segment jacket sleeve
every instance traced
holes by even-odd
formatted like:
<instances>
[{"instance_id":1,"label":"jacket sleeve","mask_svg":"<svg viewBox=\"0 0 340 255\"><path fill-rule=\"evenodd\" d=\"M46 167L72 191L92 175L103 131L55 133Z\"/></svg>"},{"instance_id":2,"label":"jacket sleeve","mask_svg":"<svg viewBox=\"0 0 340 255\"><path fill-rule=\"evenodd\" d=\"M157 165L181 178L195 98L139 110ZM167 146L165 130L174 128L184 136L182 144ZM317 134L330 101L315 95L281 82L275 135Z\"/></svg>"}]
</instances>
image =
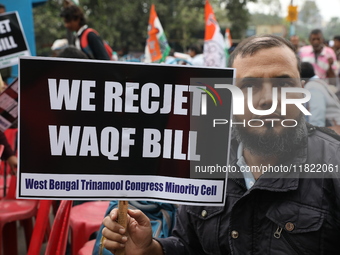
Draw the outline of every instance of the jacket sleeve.
<instances>
[{"instance_id":1,"label":"jacket sleeve","mask_svg":"<svg viewBox=\"0 0 340 255\"><path fill-rule=\"evenodd\" d=\"M102 39L93 32L90 32L88 35L88 40L89 46L91 49L91 50L93 53L94 58L100 60L110 60L110 58L107 53L104 45Z\"/></svg>"},{"instance_id":2,"label":"jacket sleeve","mask_svg":"<svg viewBox=\"0 0 340 255\"><path fill-rule=\"evenodd\" d=\"M191 254L189 255L205 254L202 248L194 230L195 226L191 222L190 217L186 210L187 206L180 206L177 213L175 226L172 233L172 236L165 238L161 238L155 239L163 246L163 250L166 255L186 255Z\"/></svg>"}]
</instances>

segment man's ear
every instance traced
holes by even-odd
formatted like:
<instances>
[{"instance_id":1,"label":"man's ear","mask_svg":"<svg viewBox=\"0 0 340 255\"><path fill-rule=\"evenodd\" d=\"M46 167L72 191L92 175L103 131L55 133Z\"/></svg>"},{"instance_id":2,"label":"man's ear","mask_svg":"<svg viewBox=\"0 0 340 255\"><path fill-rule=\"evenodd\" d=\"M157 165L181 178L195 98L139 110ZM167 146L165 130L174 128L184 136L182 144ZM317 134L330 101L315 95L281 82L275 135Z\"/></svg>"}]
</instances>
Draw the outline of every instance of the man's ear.
<instances>
[{"instance_id":1,"label":"man's ear","mask_svg":"<svg viewBox=\"0 0 340 255\"><path fill-rule=\"evenodd\" d=\"M306 83L306 81L305 80L301 80L301 86L303 89Z\"/></svg>"}]
</instances>

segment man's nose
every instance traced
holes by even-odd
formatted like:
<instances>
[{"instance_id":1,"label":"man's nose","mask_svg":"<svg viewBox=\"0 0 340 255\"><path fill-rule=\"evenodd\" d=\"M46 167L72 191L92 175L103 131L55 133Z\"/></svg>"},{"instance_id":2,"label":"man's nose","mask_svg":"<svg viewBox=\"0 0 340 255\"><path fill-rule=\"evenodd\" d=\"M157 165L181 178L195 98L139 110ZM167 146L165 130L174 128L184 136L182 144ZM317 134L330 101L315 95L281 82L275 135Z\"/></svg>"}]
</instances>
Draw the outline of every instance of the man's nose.
<instances>
[{"instance_id":1,"label":"man's nose","mask_svg":"<svg viewBox=\"0 0 340 255\"><path fill-rule=\"evenodd\" d=\"M271 108L271 107L273 103L274 97L276 95L273 95L274 93L272 84L268 82L264 82L262 86L261 92L260 93L260 97L259 106L263 109L267 109Z\"/></svg>"}]
</instances>

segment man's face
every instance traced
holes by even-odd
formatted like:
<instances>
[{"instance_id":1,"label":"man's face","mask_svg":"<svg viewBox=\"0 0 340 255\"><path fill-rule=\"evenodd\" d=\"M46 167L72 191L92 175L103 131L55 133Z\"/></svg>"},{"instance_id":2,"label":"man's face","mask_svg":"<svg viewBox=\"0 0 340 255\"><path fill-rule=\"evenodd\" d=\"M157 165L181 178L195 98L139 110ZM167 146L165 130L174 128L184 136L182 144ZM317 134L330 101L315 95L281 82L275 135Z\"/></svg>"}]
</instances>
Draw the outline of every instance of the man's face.
<instances>
[{"instance_id":1,"label":"man's face","mask_svg":"<svg viewBox=\"0 0 340 255\"><path fill-rule=\"evenodd\" d=\"M188 55L193 58L196 54L195 51L194 51L190 49L188 51Z\"/></svg>"},{"instance_id":2,"label":"man's face","mask_svg":"<svg viewBox=\"0 0 340 255\"><path fill-rule=\"evenodd\" d=\"M237 56L232 66L236 69L236 84L242 91L245 97L244 107L245 111L245 115L235 115L234 120L242 123L244 119L246 123L244 132L257 136L264 136L269 133L273 133L280 136L285 128L281 124L282 119L291 119L298 120L301 116L301 111L294 105L288 103L285 116L281 116L281 87L302 87L299 77L299 72L297 68L297 62L295 54L292 50L286 47L277 47L261 50L252 56L243 57ZM248 107L248 97L252 96L253 103L253 107L258 110L266 110L270 109L273 103L273 87L277 88L278 101L276 109L273 114L260 116L252 113ZM265 124L261 127L251 127L247 124L250 119L261 119ZM301 98L302 94L288 93L286 98ZM252 87L253 93L251 96L247 94L248 87ZM294 125L293 121L287 121L285 125ZM270 121L274 119L279 119L279 121Z\"/></svg>"},{"instance_id":3,"label":"man's face","mask_svg":"<svg viewBox=\"0 0 340 255\"><path fill-rule=\"evenodd\" d=\"M71 31L75 31L74 32L78 31L80 27L79 24L79 19L73 20L68 20L64 19L64 24L65 28L66 28Z\"/></svg>"},{"instance_id":4,"label":"man's face","mask_svg":"<svg viewBox=\"0 0 340 255\"><path fill-rule=\"evenodd\" d=\"M323 45L324 42L323 37L321 33L317 33L319 34L311 34L309 39L310 43L312 46L315 52L316 51L320 51L322 49Z\"/></svg>"},{"instance_id":5,"label":"man's face","mask_svg":"<svg viewBox=\"0 0 340 255\"><path fill-rule=\"evenodd\" d=\"M334 43L334 48L339 49L340 49L340 40L336 40L335 38Z\"/></svg>"}]
</instances>

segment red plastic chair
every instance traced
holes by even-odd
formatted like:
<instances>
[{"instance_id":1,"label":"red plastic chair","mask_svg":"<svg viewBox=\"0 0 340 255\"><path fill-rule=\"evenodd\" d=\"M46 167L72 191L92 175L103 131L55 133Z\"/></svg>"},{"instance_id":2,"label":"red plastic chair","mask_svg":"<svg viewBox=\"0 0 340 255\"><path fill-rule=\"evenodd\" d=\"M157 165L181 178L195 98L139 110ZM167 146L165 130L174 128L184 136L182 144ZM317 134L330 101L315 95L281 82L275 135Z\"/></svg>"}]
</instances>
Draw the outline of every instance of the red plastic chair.
<instances>
[{"instance_id":1,"label":"red plastic chair","mask_svg":"<svg viewBox=\"0 0 340 255\"><path fill-rule=\"evenodd\" d=\"M5 197L6 192L7 193L9 185L11 175L9 175L10 171L10 167L9 166L6 162L2 161L1 160L0 169L0 176L1 174L0 181L0 188L2 191L0 195L0 199L1 198ZM11 128L4 131L4 135L5 135L9 144L14 152L17 152L17 137L18 129L16 128L13 129Z\"/></svg>"},{"instance_id":2,"label":"red plastic chair","mask_svg":"<svg viewBox=\"0 0 340 255\"><path fill-rule=\"evenodd\" d=\"M67 242L69 226L70 214L72 206L73 201L71 200L63 200L60 204L56 215L54 221L48 242L45 253L45 255L63 255L65 254Z\"/></svg>"},{"instance_id":3,"label":"red plastic chair","mask_svg":"<svg viewBox=\"0 0 340 255\"><path fill-rule=\"evenodd\" d=\"M7 196L0 201L0 254L3 247L5 255L9 254L14 255L18 254L17 235L17 230L16 221L20 221L23 226L25 231L26 243L27 248L32 235L33 227L33 217L36 215L38 206L38 201L34 200L23 200L15 199L16 181L16 176L12 176L10 182L9 190ZM2 248L2 240L4 244ZM4 236L3 233L7 233Z\"/></svg>"},{"instance_id":4,"label":"red plastic chair","mask_svg":"<svg viewBox=\"0 0 340 255\"><path fill-rule=\"evenodd\" d=\"M52 203L52 201L50 200L41 200L39 204L39 207L31 239L27 255L35 255L40 254L41 247L45 237L49 224L49 216Z\"/></svg>"},{"instance_id":5,"label":"red plastic chair","mask_svg":"<svg viewBox=\"0 0 340 255\"><path fill-rule=\"evenodd\" d=\"M91 240L85 243L85 245L79 250L78 255L92 255L92 254L96 240L94 239L92 240Z\"/></svg>"},{"instance_id":6,"label":"red plastic chair","mask_svg":"<svg viewBox=\"0 0 340 255\"><path fill-rule=\"evenodd\" d=\"M16 128L9 128L4 131L4 133L6 137L8 142L12 148L15 153L17 150L17 137L18 129Z\"/></svg>"},{"instance_id":7,"label":"red plastic chair","mask_svg":"<svg viewBox=\"0 0 340 255\"><path fill-rule=\"evenodd\" d=\"M70 218L71 238L71 245L72 255L77 255L79 251L86 243L94 232L98 231L104 218L107 209L109 205L109 201L95 201L93 202L86 202L82 204L72 207Z\"/></svg>"}]
</instances>

